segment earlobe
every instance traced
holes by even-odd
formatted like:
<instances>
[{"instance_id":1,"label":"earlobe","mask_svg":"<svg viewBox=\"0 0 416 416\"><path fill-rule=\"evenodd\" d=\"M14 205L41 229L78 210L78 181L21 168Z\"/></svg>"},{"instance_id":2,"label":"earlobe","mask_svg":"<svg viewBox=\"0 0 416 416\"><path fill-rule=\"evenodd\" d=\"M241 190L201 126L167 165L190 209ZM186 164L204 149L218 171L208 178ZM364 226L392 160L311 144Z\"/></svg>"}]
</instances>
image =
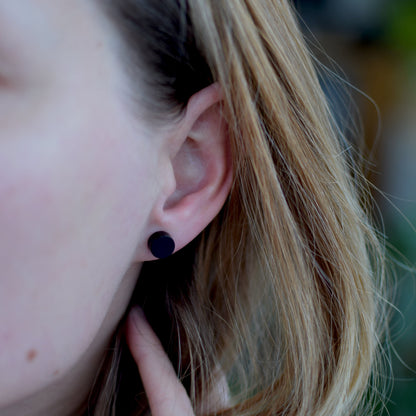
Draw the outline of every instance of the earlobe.
<instances>
[{"instance_id":1,"label":"earlobe","mask_svg":"<svg viewBox=\"0 0 416 416\"><path fill-rule=\"evenodd\" d=\"M227 125L222 112L222 99L221 92L218 86L214 84L195 94L189 101L182 124L172 141L177 144L177 149L170 159L175 181L175 190L163 200L159 200L159 206L155 208L153 217L156 223L153 227L167 230L175 240L176 248L180 249L196 237L213 219L221 209L225 202L230 190L232 179L232 169L229 148Z\"/></svg>"}]
</instances>

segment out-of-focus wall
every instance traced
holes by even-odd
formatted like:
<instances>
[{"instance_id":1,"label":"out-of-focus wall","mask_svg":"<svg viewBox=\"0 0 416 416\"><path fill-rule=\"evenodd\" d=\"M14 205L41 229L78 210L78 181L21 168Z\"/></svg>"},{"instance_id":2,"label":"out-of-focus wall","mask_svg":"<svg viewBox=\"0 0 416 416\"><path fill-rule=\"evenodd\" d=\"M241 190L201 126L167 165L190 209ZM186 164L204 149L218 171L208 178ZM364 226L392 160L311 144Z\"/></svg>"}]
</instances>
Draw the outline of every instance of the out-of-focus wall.
<instances>
[{"instance_id":1,"label":"out-of-focus wall","mask_svg":"<svg viewBox=\"0 0 416 416\"><path fill-rule=\"evenodd\" d=\"M409 268L396 266L397 282L394 303L400 311L393 314L391 326L392 338L398 357L393 356L393 388L391 396L382 414L394 416L416 416L416 274L413 270L416 266L416 0L296 0L295 4L305 24L305 35L314 43L319 42L327 53L344 70L346 79L370 98L352 90L352 95L362 117L363 131L371 162L369 177L382 192L373 194L381 211L377 215L386 235L391 257L396 262L403 262ZM334 112L347 111L334 100ZM318 57L329 63L326 56L318 51ZM345 114L339 114L341 120Z\"/></svg>"}]
</instances>

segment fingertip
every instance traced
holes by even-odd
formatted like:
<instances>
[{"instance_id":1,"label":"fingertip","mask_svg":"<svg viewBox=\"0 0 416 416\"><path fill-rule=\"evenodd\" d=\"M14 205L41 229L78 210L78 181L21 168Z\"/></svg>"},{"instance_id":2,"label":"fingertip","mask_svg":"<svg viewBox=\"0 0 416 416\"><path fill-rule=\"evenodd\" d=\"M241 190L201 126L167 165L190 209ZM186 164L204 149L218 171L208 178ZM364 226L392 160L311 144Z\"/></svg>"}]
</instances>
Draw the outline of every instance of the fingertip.
<instances>
[{"instance_id":1,"label":"fingertip","mask_svg":"<svg viewBox=\"0 0 416 416\"><path fill-rule=\"evenodd\" d=\"M144 322L147 323L147 321L144 312L142 308L138 306L134 306L131 310L129 314L129 318L134 325L137 330L140 330L142 327Z\"/></svg>"},{"instance_id":2,"label":"fingertip","mask_svg":"<svg viewBox=\"0 0 416 416\"><path fill-rule=\"evenodd\" d=\"M135 306L130 311L127 319L126 328L126 336L128 344L134 356L137 357L140 352L146 351L150 348L163 349L160 344L160 342L148 321L142 308Z\"/></svg>"},{"instance_id":3,"label":"fingertip","mask_svg":"<svg viewBox=\"0 0 416 416\"><path fill-rule=\"evenodd\" d=\"M147 323L145 315L143 309L135 305L129 312L126 320L126 324L125 328L127 341L130 347L137 346L137 344L143 337L143 326Z\"/></svg>"}]
</instances>

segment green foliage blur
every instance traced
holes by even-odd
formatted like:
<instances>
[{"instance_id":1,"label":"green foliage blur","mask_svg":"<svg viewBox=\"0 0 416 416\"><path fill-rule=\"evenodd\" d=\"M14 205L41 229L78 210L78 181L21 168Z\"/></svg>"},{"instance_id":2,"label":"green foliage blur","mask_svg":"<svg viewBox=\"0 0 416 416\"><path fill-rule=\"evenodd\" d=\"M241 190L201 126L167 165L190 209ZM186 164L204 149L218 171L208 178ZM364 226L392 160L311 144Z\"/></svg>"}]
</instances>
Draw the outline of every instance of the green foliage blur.
<instances>
[{"instance_id":1,"label":"green foliage blur","mask_svg":"<svg viewBox=\"0 0 416 416\"><path fill-rule=\"evenodd\" d=\"M386 9L386 26L385 37L392 48L401 50L408 54L414 55L416 51L416 2L413 0L397 0L391 2Z\"/></svg>"}]
</instances>

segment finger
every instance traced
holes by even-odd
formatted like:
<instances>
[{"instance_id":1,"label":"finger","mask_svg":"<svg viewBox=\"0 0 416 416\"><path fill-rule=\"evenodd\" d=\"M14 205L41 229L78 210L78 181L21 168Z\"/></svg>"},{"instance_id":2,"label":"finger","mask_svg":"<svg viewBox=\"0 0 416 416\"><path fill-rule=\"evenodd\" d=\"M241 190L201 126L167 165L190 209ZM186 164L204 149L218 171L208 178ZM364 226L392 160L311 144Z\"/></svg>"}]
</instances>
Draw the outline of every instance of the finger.
<instances>
[{"instance_id":1,"label":"finger","mask_svg":"<svg viewBox=\"0 0 416 416\"><path fill-rule=\"evenodd\" d=\"M139 308L133 308L128 317L127 322L127 340L129 347L138 367L153 416L193 416L194 414L189 398L185 389L177 377L173 367L160 342L145 318L143 311Z\"/></svg>"}]
</instances>

